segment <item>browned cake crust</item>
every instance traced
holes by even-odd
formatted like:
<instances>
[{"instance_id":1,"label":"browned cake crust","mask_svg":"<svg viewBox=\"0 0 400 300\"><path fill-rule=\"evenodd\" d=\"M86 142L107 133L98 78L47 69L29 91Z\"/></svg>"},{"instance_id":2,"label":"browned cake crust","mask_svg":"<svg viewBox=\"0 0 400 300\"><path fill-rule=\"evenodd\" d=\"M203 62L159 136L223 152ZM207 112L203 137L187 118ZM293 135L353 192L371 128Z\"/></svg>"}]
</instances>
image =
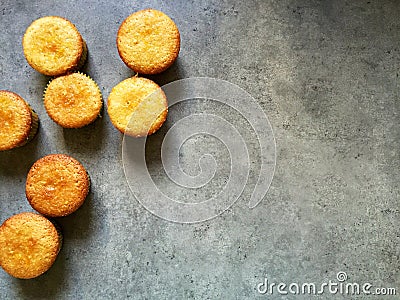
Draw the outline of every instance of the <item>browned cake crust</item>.
<instances>
[{"instance_id":1,"label":"browned cake crust","mask_svg":"<svg viewBox=\"0 0 400 300\"><path fill-rule=\"evenodd\" d=\"M168 111L168 105L166 97L164 93L156 83L148 79L134 76L121 82L114 87L109 95L107 108L109 116L113 125L121 132L133 137L143 137L155 133L162 125L166 119Z\"/></svg>"},{"instance_id":2,"label":"browned cake crust","mask_svg":"<svg viewBox=\"0 0 400 300\"><path fill-rule=\"evenodd\" d=\"M64 154L53 154L44 157L35 162L28 174L26 184L26 196L29 203L35 210L44 215L52 217L60 217L68 215L74 212L83 204L85 199L89 192L90 182L89 177L84 167L76 159Z\"/></svg>"},{"instance_id":3,"label":"browned cake crust","mask_svg":"<svg viewBox=\"0 0 400 300\"><path fill-rule=\"evenodd\" d=\"M76 27L68 20L64 18L56 16L46 16L33 21L31 25L27 28L22 41L24 53L28 63L37 71L45 75L52 76L59 76L76 70L83 65L87 51L85 43Z\"/></svg>"},{"instance_id":4,"label":"browned cake crust","mask_svg":"<svg viewBox=\"0 0 400 300\"><path fill-rule=\"evenodd\" d=\"M47 113L54 122L65 128L80 128L93 122L99 115L103 104L102 101L102 96L98 85L87 75L80 73L74 73L62 76L61 76L54 79L49 83L44 93L44 103Z\"/></svg>"},{"instance_id":5,"label":"browned cake crust","mask_svg":"<svg viewBox=\"0 0 400 300\"><path fill-rule=\"evenodd\" d=\"M36 277L47 271L53 264L60 250L62 242L62 238L61 234L51 222L43 216L33 213L26 212L15 215L6 220L0 227L0 266L9 274L17 278L28 279Z\"/></svg>"},{"instance_id":6,"label":"browned cake crust","mask_svg":"<svg viewBox=\"0 0 400 300\"><path fill-rule=\"evenodd\" d=\"M178 56L180 48L180 33L175 23L165 14L157 10L151 9L146 9L134 13L125 19L120 26L117 36L117 46L119 54L124 63L133 70L138 73L145 74L156 74L162 72L171 66Z\"/></svg>"},{"instance_id":7,"label":"browned cake crust","mask_svg":"<svg viewBox=\"0 0 400 300\"><path fill-rule=\"evenodd\" d=\"M37 132L39 119L37 115L23 98L12 92L4 90L0 90L0 151L9 150L24 145L35 136Z\"/></svg>"}]
</instances>

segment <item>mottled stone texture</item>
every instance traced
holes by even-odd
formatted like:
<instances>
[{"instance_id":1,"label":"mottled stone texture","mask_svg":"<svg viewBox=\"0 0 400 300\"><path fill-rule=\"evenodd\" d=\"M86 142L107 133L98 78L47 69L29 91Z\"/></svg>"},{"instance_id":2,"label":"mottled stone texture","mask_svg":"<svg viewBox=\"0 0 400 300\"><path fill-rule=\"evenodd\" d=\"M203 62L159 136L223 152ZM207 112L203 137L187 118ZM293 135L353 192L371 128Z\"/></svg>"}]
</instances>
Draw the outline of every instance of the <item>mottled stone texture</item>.
<instances>
[{"instance_id":1,"label":"mottled stone texture","mask_svg":"<svg viewBox=\"0 0 400 300\"><path fill-rule=\"evenodd\" d=\"M91 194L81 209L72 215L58 220L64 232L65 244L54 266L44 276L28 281L13 279L0 269L0 299L249 299L266 298L257 293L256 287L265 277L274 282L322 282L335 279L338 271L347 272L349 282L369 282L378 287L397 287L400 294L400 199L399 191L400 159L399 99L400 27L400 1L294 1L109 1L24 1L0 0L0 89L12 90L24 97L39 114L41 122L39 134L34 141L22 148L0 153L0 222L15 213L31 210L24 193L26 174L35 160L49 153L66 153L81 161L90 173L92 184ZM21 40L26 27L36 18L46 15L58 15L72 20L88 44L89 58L84 70L98 83L106 100L114 85L133 74L118 57L115 35L122 20L132 12L147 7L160 9L172 17L180 29L182 42L180 55L176 63L163 74L151 77L161 85L181 78L205 76L227 80L244 88L257 100L267 114L274 129L277 147L277 162L275 176L266 198L253 211L246 207L255 181L253 177L237 202L218 218L200 224L186 225L167 222L147 212L131 194L125 179L121 163L121 134L113 128L106 113L92 125L78 130L64 130L51 121L43 107L42 94L49 79L33 70L24 59ZM183 169L196 172L198 152L209 152L211 146L216 147L215 157L223 162L222 170L226 169L226 149L211 139L198 137L183 148ZM247 124L224 106L198 102L185 104L180 113L209 111L225 117L241 127ZM150 148L158 151L161 134L151 137ZM280 297L275 293L270 299L311 299L309 295ZM312 299L351 299L347 296L326 294ZM220 184L211 184L201 195L213 194ZM256 154L252 157L253 172L258 170L259 158ZM170 120L164 129L171 125L174 112L172 107Z\"/></svg>"}]
</instances>

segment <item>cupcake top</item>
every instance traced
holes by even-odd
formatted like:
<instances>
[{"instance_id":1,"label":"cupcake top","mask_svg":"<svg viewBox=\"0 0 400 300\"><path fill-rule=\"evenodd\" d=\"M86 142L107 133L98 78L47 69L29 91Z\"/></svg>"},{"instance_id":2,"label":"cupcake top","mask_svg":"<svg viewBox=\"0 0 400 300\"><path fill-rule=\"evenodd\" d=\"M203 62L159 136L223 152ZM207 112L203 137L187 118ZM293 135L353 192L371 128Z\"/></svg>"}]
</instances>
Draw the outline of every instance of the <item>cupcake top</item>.
<instances>
[{"instance_id":1,"label":"cupcake top","mask_svg":"<svg viewBox=\"0 0 400 300\"><path fill-rule=\"evenodd\" d=\"M175 23L164 13L153 9L145 9L132 14L124 20L119 29L117 36L117 44L119 55L126 65L136 72L144 74L156 74L165 70L170 67L177 57L180 49L180 33Z\"/></svg>"},{"instance_id":2,"label":"cupcake top","mask_svg":"<svg viewBox=\"0 0 400 300\"><path fill-rule=\"evenodd\" d=\"M10 91L0 90L0 151L7 150L17 147L25 143L28 139L31 130L32 120L32 110L22 97Z\"/></svg>"},{"instance_id":3,"label":"cupcake top","mask_svg":"<svg viewBox=\"0 0 400 300\"><path fill-rule=\"evenodd\" d=\"M35 162L29 171L26 182L26 195L30 204L35 210L44 215L52 217L60 217L68 215L77 210L83 203L89 191L90 184L89 177L84 167L75 159L69 156L62 154L53 154L44 157Z\"/></svg>"},{"instance_id":4,"label":"cupcake top","mask_svg":"<svg viewBox=\"0 0 400 300\"><path fill-rule=\"evenodd\" d=\"M166 119L168 110L168 106L166 96L159 86L154 82L148 79L139 77L132 77L121 82L112 89L108 99L108 113L113 124L119 131L133 137L141 137L152 134L159 129Z\"/></svg>"},{"instance_id":5,"label":"cupcake top","mask_svg":"<svg viewBox=\"0 0 400 300\"><path fill-rule=\"evenodd\" d=\"M61 247L62 238L55 227L49 220L42 216L34 213L21 213L8 218L0 227L0 266L8 273L12 276L23 279L28 279L36 277L47 271L53 264Z\"/></svg>"},{"instance_id":6,"label":"cupcake top","mask_svg":"<svg viewBox=\"0 0 400 300\"><path fill-rule=\"evenodd\" d=\"M92 79L85 75L80 73L72 73L72 74L61 76L54 79L48 84L44 94L44 104L48 114L53 121L65 128L80 128L93 122L100 114L102 106L102 96L97 84Z\"/></svg>"},{"instance_id":7,"label":"cupcake top","mask_svg":"<svg viewBox=\"0 0 400 300\"><path fill-rule=\"evenodd\" d=\"M76 27L69 21L61 17L53 16L47 16L35 20L27 29L23 37L23 48L25 56L29 64L36 70L44 75L55 76L61 75L77 68L80 63L84 50L84 42Z\"/></svg>"}]
</instances>

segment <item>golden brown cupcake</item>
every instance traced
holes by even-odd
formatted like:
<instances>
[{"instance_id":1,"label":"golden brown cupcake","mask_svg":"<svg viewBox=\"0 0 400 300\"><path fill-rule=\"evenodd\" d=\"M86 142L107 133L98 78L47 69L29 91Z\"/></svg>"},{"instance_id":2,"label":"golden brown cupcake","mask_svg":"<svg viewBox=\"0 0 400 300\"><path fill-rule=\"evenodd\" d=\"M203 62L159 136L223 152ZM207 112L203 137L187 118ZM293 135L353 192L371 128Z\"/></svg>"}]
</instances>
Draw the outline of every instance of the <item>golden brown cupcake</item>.
<instances>
[{"instance_id":1,"label":"golden brown cupcake","mask_svg":"<svg viewBox=\"0 0 400 300\"><path fill-rule=\"evenodd\" d=\"M73 73L67 75L61 76L54 79L48 84L44 94L44 104L48 114L53 121L65 128L80 128L93 122L100 114L102 106L102 96L98 86L90 77L80 73Z\"/></svg>"},{"instance_id":2,"label":"golden brown cupcake","mask_svg":"<svg viewBox=\"0 0 400 300\"><path fill-rule=\"evenodd\" d=\"M36 277L47 271L53 264L61 248L62 242L62 237L60 232L49 220L42 216L34 213L30 213L26 212L15 215L6 220L0 227L0 266L9 274L17 278L28 279Z\"/></svg>"},{"instance_id":3,"label":"golden brown cupcake","mask_svg":"<svg viewBox=\"0 0 400 300\"><path fill-rule=\"evenodd\" d=\"M119 29L117 36L117 45L119 54L124 63L135 72L145 74L156 74L162 72L172 65L178 55L180 48L180 33L175 23L164 13L153 9L145 9L132 14L123 21Z\"/></svg>"},{"instance_id":4,"label":"golden brown cupcake","mask_svg":"<svg viewBox=\"0 0 400 300\"><path fill-rule=\"evenodd\" d=\"M20 96L10 91L0 90L0 151L12 149L24 145L34 137L37 132L39 119L37 114L33 111L27 102Z\"/></svg>"},{"instance_id":5,"label":"golden brown cupcake","mask_svg":"<svg viewBox=\"0 0 400 300\"><path fill-rule=\"evenodd\" d=\"M168 111L168 106L166 96L159 86L154 82L148 79L139 77L132 77L121 82L112 89L108 99L108 111L112 124L121 132L133 137L141 137L152 134L160 128L166 119Z\"/></svg>"},{"instance_id":6,"label":"golden brown cupcake","mask_svg":"<svg viewBox=\"0 0 400 300\"><path fill-rule=\"evenodd\" d=\"M47 16L35 20L27 29L23 37L23 48L25 56L29 64L36 70L44 75L57 76L65 74L72 71L78 70L85 62L87 54L87 46L76 27L71 22L64 18L56 16Z\"/></svg>"},{"instance_id":7,"label":"golden brown cupcake","mask_svg":"<svg viewBox=\"0 0 400 300\"><path fill-rule=\"evenodd\" d=\"M74 212L83 204L85 199L88 194L90 185L89 177L84 167L75 159L69 156L62 154L53 154L44 157L35 162L28 173L26 184L26 195L30 204L35 210L44 215L52 217L60 217L68 215Z\"/></svg>"}]
</instances>

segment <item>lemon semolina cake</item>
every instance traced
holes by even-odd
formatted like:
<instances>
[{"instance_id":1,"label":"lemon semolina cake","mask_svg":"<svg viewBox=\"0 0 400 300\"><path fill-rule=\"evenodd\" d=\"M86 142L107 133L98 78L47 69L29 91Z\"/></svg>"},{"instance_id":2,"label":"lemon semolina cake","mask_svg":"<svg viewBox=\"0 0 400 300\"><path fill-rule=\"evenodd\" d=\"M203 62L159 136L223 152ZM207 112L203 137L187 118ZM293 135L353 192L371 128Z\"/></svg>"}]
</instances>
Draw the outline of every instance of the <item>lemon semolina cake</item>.
<instances>
[{"instance_id":1,"label":"lemon semolina cake","mask_svg":"<svg viewBox=\"0 0 400 300\"><path fill-rule=\"evenodd\" d=\"M22 44L25 57L30 66L42 74L50 76L59 76L77 70L83 66L87 56L87 46L85 42L76 27L68 20L64 18L56 16L45 16L32 22L24 34Z\"/></svg>"},{"instance_id":2,"label":"lemon semolina cake","mask_svg":"<svg viewBox=\"0 0 400 300\"><path fill-rule=\"evenodd\" d=\"M102 96L99 88L95 81L86 75L81 73L73 73L61 76L54 79L49 83L44 93L44 103L47 113L54 122L65 128L80 128L93 122L100 114L102 107Z\"/></svg>"},{"instance_id":3,"label":"lemon semolina cake","mask_svg":"<svg viewBox=\"0 0 400 300\"><path fill-rule=\"evenodd\" d=\"M148 79L136 76L122 81L113 88L108 98L108 113L112 123L119 131L133 137L143 137L152 134L158 130L166 120L168 109L167 99L164 93L156 83Z\"/></svg>"},{"instance_id":4,"label":"lemon semolina cake","mask_svg":"<svg viewBox=\"0 0 400 300\"><path fill-rule=\"evenodd\" d=\"M39 119L37 115L23 98L17 94L6 90L0 90L0 151L8 150L25 145L29 141L37 134Z\"/></svg>"},{"instance_id":5,"label":"lemon semolina cake","mask_svg":"<svg viewBox=\"0 0 400 300\"><path fill-rule=\"evenodd\" d=\"M0 227L0 266L11 276L22 279L29 279L34 278L46 272L54 263L62 245L62 236L60 231L53 223L43 216L33 213L25 212L13 216L7 219Z\"/></svg>"},{"instance_id":6,"label":"lemon semolina cake","mask_svg":"<svg viewBox=\"0 0 400 300\"><path fill-rule=\"evenodd\" d=\"M76 211L84 202L89 192L90 184L90 180L86 170L80 162L70 156L63 154L52 154L44 157L35 162L28 173L26 183L26 197L33 209L46 216L53 217L62 217L70 214Z\"/></svg>"},{"instance_id":7,"label":"lemon semolina cake","mask_svg":"<svg viewBox=\"0 0 400 300\"><path fill-rule=\"evenodd\" d=\"M146 9L134 13L126 18L121 24L117 34L117 46L119 54L124 63L135 72L143 74L156 74L164 71L171 66L178 56L180 48L180 33L175 23L164 13L160 11L152 9Z\"/></svg>"}]
</instances>

